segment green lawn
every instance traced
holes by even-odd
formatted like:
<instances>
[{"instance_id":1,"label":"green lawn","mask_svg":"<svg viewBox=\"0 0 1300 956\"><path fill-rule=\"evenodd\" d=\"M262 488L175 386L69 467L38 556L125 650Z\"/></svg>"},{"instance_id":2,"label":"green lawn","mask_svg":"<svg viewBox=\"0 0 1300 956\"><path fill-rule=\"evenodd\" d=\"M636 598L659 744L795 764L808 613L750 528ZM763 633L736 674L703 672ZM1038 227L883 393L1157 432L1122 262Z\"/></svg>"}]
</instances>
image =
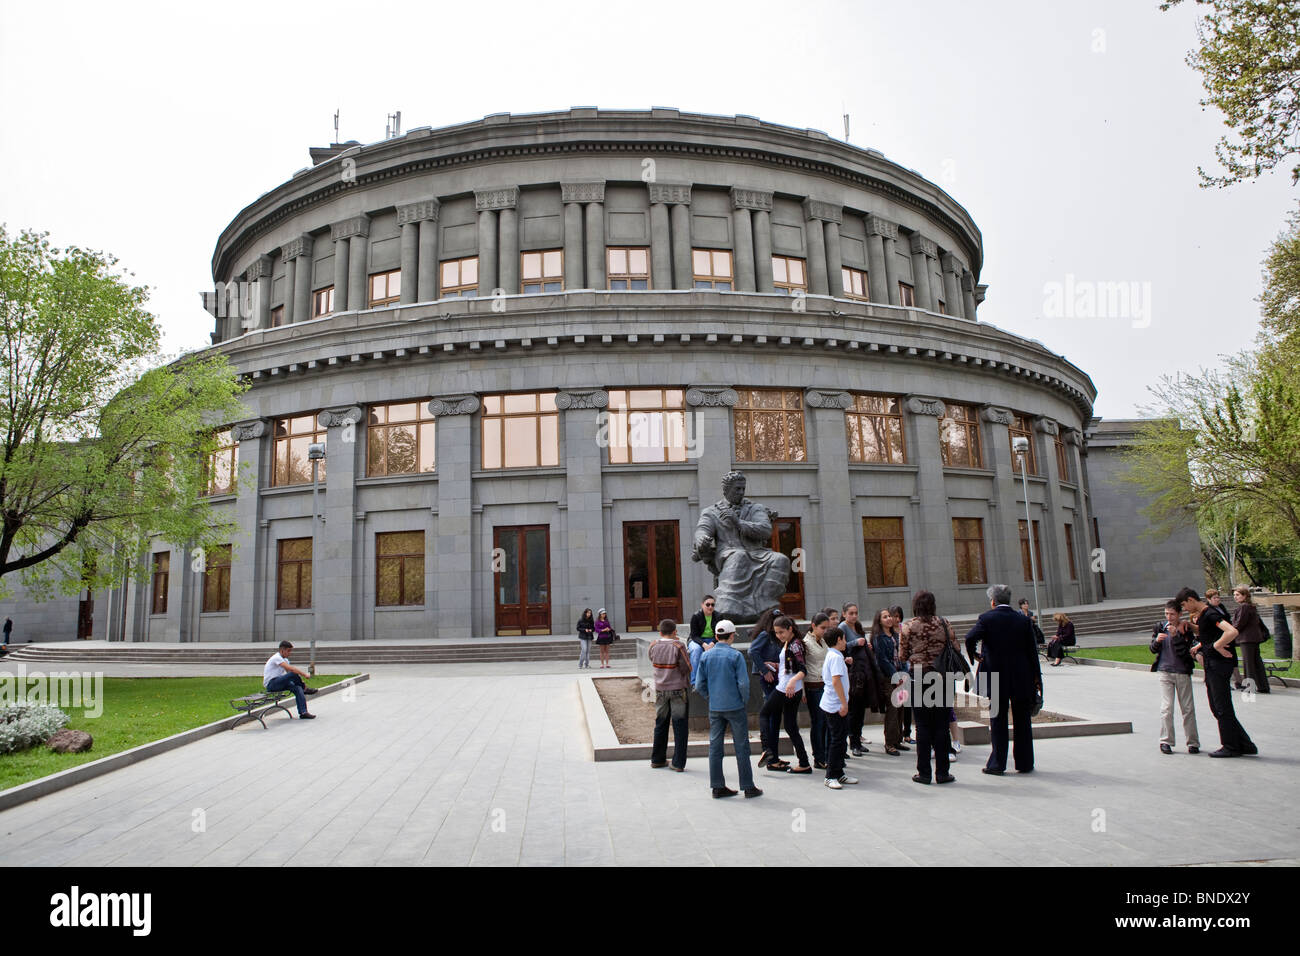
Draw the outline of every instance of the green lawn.
<instances>
[{"instance_id":1,"label":"green lawn","mask_svg":"<svg viewBox=\"0 0 1300 956\"><path fill-rule=\"evenodd\" d=\"M84 709L63 708L71 719L68 727L89 732L95 740L89 753L58 754L41 744L21 752L0 755L0 791L59 771L234 715L229 700L262 691L260 676L241 677L127 678L103 678L102 715L86 718ZM322 687L355 675L319 675L311 679L311 686Z\"/></svg>"},{"instance_id":2,"label":"green lawn","mask_svg":"<svg viewBox=\"0 0 1300 956\"><path fill-rule=\"evenodd\" d=\"M1131 645L1094 648L1079 648L1077 656L1119 661L1133 662L1149 665L1153 662L1154 656L1145 645ZM1276 657L1274 643L1271 639L1261 644L1261 656L1266 659ZM1300 662L1293 662L1283 676L1300 678Z\"/></svg>"}]
</instances>

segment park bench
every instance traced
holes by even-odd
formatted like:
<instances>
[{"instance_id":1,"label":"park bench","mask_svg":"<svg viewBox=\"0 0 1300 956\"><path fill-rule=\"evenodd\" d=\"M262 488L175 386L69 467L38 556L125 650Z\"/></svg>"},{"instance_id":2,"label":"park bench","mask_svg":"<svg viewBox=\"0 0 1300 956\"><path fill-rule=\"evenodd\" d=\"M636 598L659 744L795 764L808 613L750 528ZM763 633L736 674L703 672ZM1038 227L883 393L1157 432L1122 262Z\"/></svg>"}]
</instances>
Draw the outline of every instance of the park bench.
<instances>
[{"instance_id":1,"label":"park bench","mask_svg":"<svg viewBox=\"0 0 1300 956\"><path fill-rule=\"evenodd\" d=\"M1286 685L1283 675L1288 671L1293 661L1284 659L1261 659L1266 672L1266 679L1275 678L1285 687Z\"/></svg>"},{"instance_id":2,"label":"park bench","mask_svg":"<svg viewBox=\"0 0 1300 956\"><path fill-rule=\"evenodd\" d=\"M266 691L230 700L233 709L242 712L229 729L233 729L245 721L250 722L255 719L259 721L265 730L264 713L254 713L260 708L266 707L268 710L272 707L282 710L292 719L294 714L281 702L286 698L293 697L292 692L285 690L272 692Z\"/></svg>"},{"instance_id":3,"label":"park bench","mask_svg":"<svg viewBox=\"0 0 1300 956\"><path fill-rule=\"evenodd\" d=\"M1062 648L1063 655L1062 662L1069 661L1077 665L1079 661L1075 656L1080 649L1078 645L1067 645ZM1042 661L1049 661L1047 654L1048 648L1048 643L1045 643L1037 645L1038 655Z\"/></svg>"}]
</instances>

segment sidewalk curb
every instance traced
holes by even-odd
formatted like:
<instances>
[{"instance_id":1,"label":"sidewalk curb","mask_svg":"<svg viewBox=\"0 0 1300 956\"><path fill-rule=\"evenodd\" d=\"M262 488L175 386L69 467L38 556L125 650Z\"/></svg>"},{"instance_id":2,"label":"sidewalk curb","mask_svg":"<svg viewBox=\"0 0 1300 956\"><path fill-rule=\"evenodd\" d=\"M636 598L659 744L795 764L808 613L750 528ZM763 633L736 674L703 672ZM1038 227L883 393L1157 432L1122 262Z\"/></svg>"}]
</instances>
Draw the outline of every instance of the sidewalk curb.
<instances>
[{"instance_id":1,"label":"sidewalk curb","mask_svg":"<svg viewBox=\"0 0 1300 956\"><path fill-rule=\"evenodd\" d=\"M227 730L234 722L243 718L241 713L229 717L70 768L0 792L0 811L4 810L112 772L116 770ZM370 679L367 672L319 689L319 695L326 695ZM252 712L260 715L276 708L274 704Z\"/></svg>"},{"instance_id":2,"label":"sidewalk curb","mask_svg":"<svg viewBox=\"0 0 1300 956\"><path fill-rule=\"evenodd\" d=\"M1150 665L1138 663L1085 657L1081 655L1075 655L1080 664L1142 671L1150 671ZM1285 687L1290 688L1300 687L1300 679L1284 677L1273 677L1269 681L1282 680ZM1197 669L1192 676L1194 680L1203 681L1203 670Z\"/></svg>"}]
</instances>

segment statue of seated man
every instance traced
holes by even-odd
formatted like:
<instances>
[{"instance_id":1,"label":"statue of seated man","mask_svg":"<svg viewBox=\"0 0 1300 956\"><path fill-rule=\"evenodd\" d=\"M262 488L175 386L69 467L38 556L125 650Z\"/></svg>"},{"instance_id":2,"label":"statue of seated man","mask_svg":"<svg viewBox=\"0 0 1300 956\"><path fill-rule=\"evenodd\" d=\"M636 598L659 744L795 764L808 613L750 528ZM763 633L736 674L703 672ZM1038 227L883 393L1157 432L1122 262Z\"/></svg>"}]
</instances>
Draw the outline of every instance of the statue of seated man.
<instances>
[{"instance_id":1,"label":"statue of seated man","mask_svg":"<svg viewBox=\"0 0 1300 956\"><path fill-rule=\"evenodd\" d=\"M723 499L703 509L693 537L693 560L703 562L715 575L714 595L717 601L717 617L743 623L752 622L763 612L778 605L786 590L791 569L790 559L771 548L772 516L765 506L745 498L746 478L742 472L730 472L722 477Z\"/></svg>"}]
</instances>

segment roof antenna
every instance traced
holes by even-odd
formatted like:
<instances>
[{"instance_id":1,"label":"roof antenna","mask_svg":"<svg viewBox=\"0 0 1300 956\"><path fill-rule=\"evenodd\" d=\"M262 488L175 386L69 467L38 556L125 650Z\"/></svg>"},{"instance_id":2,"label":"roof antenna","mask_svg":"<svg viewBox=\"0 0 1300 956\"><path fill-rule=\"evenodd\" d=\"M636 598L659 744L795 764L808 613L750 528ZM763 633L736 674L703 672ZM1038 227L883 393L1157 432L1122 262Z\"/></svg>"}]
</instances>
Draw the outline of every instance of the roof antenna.
<instances>
[{"instance_id":1,"label":"roof antenna","mask_svg":"<svg viewBox=\"0 0 1300 956\"><path fill-rule=\"evenodd\" d=\"M333 120L334 128L334 137L333 142L336 146L340 141L339 133L340 123L340 110L336 109Z\"/></svg>"},{"instance_id":2,"label":"roof antenna","mask_svg":"<svg viewBox=\"0 0 1300 956\"><path fill-rule=\"evenodd\" d=\"M850 116L847 112L843 113L844 133L844 138L847 143L849 141L850 133Z\"/></svg>"},{"instance_id":3,"label":"roof antenna","mask_svg":"<svg viewBox=\"0 0 1300 956\"><path fill-rule=\"evenodd\" d=\"M397 111L387 115L387 121L385 139L400 137L401 112Z\"/></svg>"}]
</instances>

